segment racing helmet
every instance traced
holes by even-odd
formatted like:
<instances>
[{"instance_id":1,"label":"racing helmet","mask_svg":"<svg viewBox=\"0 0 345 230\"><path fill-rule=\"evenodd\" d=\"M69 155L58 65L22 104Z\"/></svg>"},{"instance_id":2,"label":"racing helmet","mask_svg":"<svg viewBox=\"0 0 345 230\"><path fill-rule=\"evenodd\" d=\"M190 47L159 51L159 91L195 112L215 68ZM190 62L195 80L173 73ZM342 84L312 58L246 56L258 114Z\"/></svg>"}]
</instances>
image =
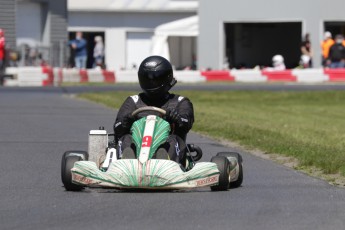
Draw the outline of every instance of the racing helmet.
<instances>
[{"instance_id":1,"label":"racing helmet","mask_svg":"<svg viewBox=\"0 0 345 230\"><path fill-rule=\"evenodd\" d=\"M145 59L141 63L138 71L138 75L139 83L143 91L148 95L161 95L166 93L175 85L177 81L173 76L173 71L171 63L166 59L160 56L150 56Z\"/></svg>"},{"instance_id":2,"label":"racing helmet","mask_svg":"<svg viewBox=\"0 0 345 230\"><path fill-rule=\"evenodd\" d=\"M282 55L276 54L278 55L274 55L272 59L272 62L274 67L284 64L284 59Z\"/></svg>"}]
</instances>

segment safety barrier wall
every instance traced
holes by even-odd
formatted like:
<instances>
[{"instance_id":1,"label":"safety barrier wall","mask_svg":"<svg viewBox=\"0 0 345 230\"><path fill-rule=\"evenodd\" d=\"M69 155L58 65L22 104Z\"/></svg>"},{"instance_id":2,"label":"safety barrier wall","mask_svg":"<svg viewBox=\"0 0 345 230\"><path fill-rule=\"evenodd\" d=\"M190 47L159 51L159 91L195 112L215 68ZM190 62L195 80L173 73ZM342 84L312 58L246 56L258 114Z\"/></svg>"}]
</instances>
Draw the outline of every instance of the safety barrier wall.
<instances>
[{"instance_id":1,"label":"safety barrier wall","mask_svg":"<svg viewBox=\"0 0 345 230\"><path fill-rule=\"evenodd\" d=\"M4 85L7 86L48 86L53 85L54 80L54 76L53 69L50 67L27 67L15 68L11 67L6 69L6 75L10 75L14 78L5 78L4 81Z\"/></svg>"},{"instance_id":2,"label":"safety barrier wall","mask_svg":"<svg viewBox=\"0 0 345 230\"><path fill-rule=\"evenodd\" d=\"M336 82L345 82L345 69L298 69L278 71L266 70L246 69L244 70L216 71L174 71L174 75L178 82L192 83L203 82L228 81L229 82L288 82L311 83ZM4 82L4 86L48 86L59 85L62 83L85 83L90 82L107 83L111 84L116 83L131 83L138 82L137 71L113 71L97 69L90 69L86 70L58 68L44 67L23 67L19 68L6 68L6 75L12 75L13 79L6 78Z\"/></svg>"}]
</instances>

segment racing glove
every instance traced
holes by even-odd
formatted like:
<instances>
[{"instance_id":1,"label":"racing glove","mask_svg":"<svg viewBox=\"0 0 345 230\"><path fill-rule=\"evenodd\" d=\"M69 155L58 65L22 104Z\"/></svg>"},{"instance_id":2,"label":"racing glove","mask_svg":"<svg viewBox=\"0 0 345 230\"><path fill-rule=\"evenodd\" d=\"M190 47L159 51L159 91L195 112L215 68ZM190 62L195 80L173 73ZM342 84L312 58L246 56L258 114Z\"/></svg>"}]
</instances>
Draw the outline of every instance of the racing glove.
<instances>
[{"instance_id":1,"label":"racing glove","mask_svg":"<svg viewBox=\"0 0 345 230\"><path fill-rule=\"evenodd\" d=\"M130 114L128 114L128 115L124 117L121 123L121 124L123 128L124 129L125 129L129 130L134 122L135 121L135 117Z\"/></svg>"},{"instance_id":2,"label":"racing glove","mask_svg":"<svg viewBox=\"0 0 345 230\"><path fill-rule=\"evenodd\" d=\"M170 123L174 123L178 125L180 125L181 121L181 117L180 115L175 108L173 108L166 111L166 120Z\"/></svg>"}]
</instances>

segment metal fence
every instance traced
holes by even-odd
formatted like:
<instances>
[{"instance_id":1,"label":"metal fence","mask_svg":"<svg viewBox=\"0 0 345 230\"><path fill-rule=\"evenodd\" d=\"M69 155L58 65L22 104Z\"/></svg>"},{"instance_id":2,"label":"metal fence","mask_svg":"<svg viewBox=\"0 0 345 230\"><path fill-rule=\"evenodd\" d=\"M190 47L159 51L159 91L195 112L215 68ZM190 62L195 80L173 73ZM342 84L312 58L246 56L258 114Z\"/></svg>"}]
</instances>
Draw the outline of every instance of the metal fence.
<instances>
[{"instance_id":1,"label":"metal fence","mask_svg":"<svg viewBox=\"0 0 345 230\"><path fill-rule=\"evenodd\" d=\"M66 41L61 41L52 44L49 46L35 45L37 46L31 46L27 44L23 44L19 46L15 47L8 47L6 50L6 60L7 58L6 66L11 67L34 66L39 66L48 65L54 67L69 67L70 50L68 46Z\"/></svg>"}]
</instances>

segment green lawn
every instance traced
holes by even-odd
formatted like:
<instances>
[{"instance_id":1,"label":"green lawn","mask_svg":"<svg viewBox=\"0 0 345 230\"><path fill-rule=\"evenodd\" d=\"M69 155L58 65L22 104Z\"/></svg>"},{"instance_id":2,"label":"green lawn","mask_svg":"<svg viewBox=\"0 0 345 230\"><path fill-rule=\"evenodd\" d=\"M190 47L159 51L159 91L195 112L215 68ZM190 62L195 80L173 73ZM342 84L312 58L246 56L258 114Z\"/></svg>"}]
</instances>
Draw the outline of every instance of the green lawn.
<instances>
[{"instance_id":1,"label":"green lawn","mask_svg":"<svg viewBox=\"0 0 345 230\"><path fill-rule=\"evenodd\" d=\"M256 148L268 153L275 153L298 158L301 167L314 166L323 170L325 174L339 173L345 177L345 91L299 92L240 91L213 92L204 91L186 91L177 93L190 98L194 105L196 121L192 130L219 139L234 141L249 148ZM113 108L118 108L127 96L136 93L124 92L82 94L80 97L102 103Z\"/></svg>"}]
</instances>

